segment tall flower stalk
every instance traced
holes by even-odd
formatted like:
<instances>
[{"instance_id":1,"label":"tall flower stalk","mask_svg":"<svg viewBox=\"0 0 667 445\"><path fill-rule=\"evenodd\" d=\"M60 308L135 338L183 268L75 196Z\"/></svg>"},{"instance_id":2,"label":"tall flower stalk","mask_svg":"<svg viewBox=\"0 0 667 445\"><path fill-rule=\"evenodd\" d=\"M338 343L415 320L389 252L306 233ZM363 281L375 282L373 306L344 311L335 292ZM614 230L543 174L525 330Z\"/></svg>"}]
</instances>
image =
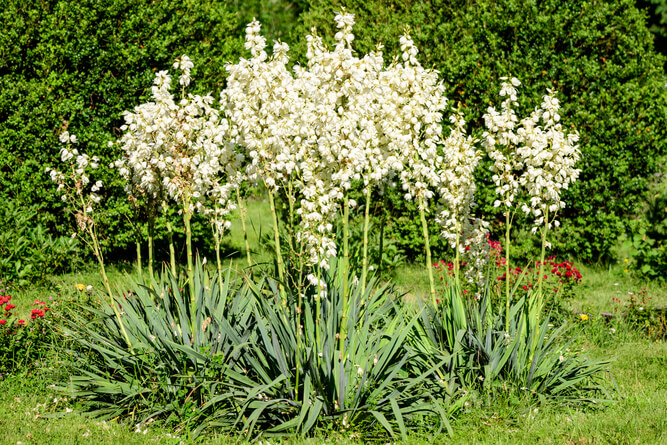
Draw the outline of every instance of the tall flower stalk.
<instances>
[{"instance_id":1,"label":"tall flower stalk","mask_svg":"<svg viewBox=\"0 0 667 445\"><path fill-rule=\"evenodd\" d=\"M521 83L513 77L509 82L502 82L500 95L506 98L502 103L500 113L490 106L484 117L487 129L483 138L483 143L494 163L492 167L497 196L496 206L504 206L506 226L505 240L506 294L506 329L509 328L509 307L511 296L509 279L510 257L510 235L514 201L520 189L524 189L527 201L518 203L522 211L534 219L533 233L541 229L541 239L542 243L537 291L528 302L528 322L531 332L538 330L543 304L542 285L544 273L543 266L547 248L550 247L547 237L549 229L559 226L556 217L557 211L565 206L560 193L577 179L580 171L574 167L580 156L577 133L565 133L560 123L559 102L552 89L544 96L542 104L527 117L519 121L512 107L517 105L516 89ZM532 350L537 346L534 339Z\"/></svg>"},{"instance_id":2,"label":"tall flower stalk","mask_svg":"<svg viewBox=\"0 0 667 445\"><path fill-rule=\"evenodd\" d=\"M516 131L518 119L513 108L518 105L516 88L521 84L517 78L502 78L500 96L505 98L502 103L500 113L493 107L489 107L484 117L487 130L482 137L482 143L493 162L491 169L494 174L492 178L496 187L495 191L498 197L494 203L495 207L503 206L505 219L505 330L509 332L510 317L511 293L509 279L511 241L510 236L514 201L519 189L518 173L522 166L522 161L516 149L521 142L520 136Z\"/></svg>"},{"instance_id":3,"label":"tall flower stalk","mask_svg":"<svg viewBox=\"0 0 667 445\"><path fill-rule=\"evenodd\" d=\"M228 125L226 120L221 118L218 110L213 107L214 97L186 94L186 89L190 83L193 62L184 54L175 61L173 68L180 71L178 82L181 89L180 100L176 100L171 92L172 79L168 71L158 71L151 91L153 101L135 107L134 111L124 113L126 123L121 128L124 133L120 141L124 156L115 163L128 183L128 189L137 188L153 198L162 197L165 215L168 209L167 197L179 205L185 230L186 242L187 280L191 298L191 312L196 314L193 265L194 261L190 221L194 210L206 208L202 204L228 164L223 167L222 162L229 159L238 160L229 141ZM176 261L173 243L170 243L171 269L175 276Z\"/></svg>"},{"instance_id":4,"label":"tall flower stalk","mask_svg":"<svg viewBox=\"0 0 667 445\"><path fill-rule=\"evenodd\" d=\"M132 345L124 326L121 314L113 296L106 270L103 255L96 231L96 226L93 218L94 208L101 200L99 193L103 186L102 181L91 182L87 169L94 170L99 167L99 160L96 156L90 157L84 153L80 153L72 144L78 144L78 138L65 130L59 137L61 143L66 145L60 149L61 161L67 165L67 175L55 169L48 167L46 171L54 183L58 185L57 191L61 194L61 200L69 205L68 209L75 217L78 230L88 236L89 240L84 239L97 259L102 279L109 298L109 303L115 315L127 345L131 349Z\"/></svg>"}]
</instances>

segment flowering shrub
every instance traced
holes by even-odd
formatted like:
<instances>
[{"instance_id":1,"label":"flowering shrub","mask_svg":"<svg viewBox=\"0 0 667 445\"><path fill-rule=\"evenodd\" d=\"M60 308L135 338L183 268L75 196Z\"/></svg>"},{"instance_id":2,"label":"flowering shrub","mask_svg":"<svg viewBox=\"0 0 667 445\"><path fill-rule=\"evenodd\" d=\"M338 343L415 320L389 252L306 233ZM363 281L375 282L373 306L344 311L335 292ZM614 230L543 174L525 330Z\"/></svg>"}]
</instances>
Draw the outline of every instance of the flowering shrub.
<instances>
[{"instance_id":1,"label":"flowering shrub","mask_svg":"<svg viewBox=\"0 0 667 445\"><path fill-rule=\"evenodd\" d=\"M356 8L359 27L355 37L356 47L367 52L374 49L377 41L382 41L388 54L400 51L398 39L406 25L413 29L412 38L423 51L423 63L438 70L445 81L445 93L452 103L461 103L471 128L481 128L487 104L495 100L497 76L510 72L523 82L524 98L519 97L519 110L539 104L545 88L555 88L576 100L563 101L560 116L581 130L581 149L588 162L580 164L581 178L564 195L569 206L560 214L564 232L569 234L554 243L586 262L597 262L612 258L613 247L628 221L627 214L634 214L653 173L660 170L660 155L665 153L664 107L666 103L664 61L646 26L645 12L633 1L615 0L598 3L578 3L576 7L565 8L559 0L541 1L537 10L534 3L511 0L450 1L446 0L393 2L390 10L385 0L365 0L362 8L357 0L324 0L312 3L303 13L294 35L302 35L315 27L323 33L335 33L328 15L334 6ZM491 222L499 223L503 215L491 206L498 199L490 183L491 175L479 168L476 173L478 181L478 210ZM413 231L405 240L421 236L418 223L404 229ZM527 224L517 223L527 230L531 226ZM418 219L417 211L408 220ZM395 212L391 218L404 216ZM636 54L629 60L626 54ZM389 189L388 194L400 193Z\"/></svg>"},{"instance_id":2,"label":"flowering shrub","mask_svg":"<svg viewBox=\"0 0 667 445\"><path fill-rule=\"evenodd\" d=\"M0 375L30 369L36 360L40 359L50 347L50 336L44 323L51 309L46 302L37 300L29 305L34 306L29 315L22 319L17 313L17 306L11 303L12 298L4 289L0 289Z\"/></svg>"},{"instance_id":3,"label":"flowering shrub","mask_svg":"<svg viewBox=\"0 0 667 445\"><path fill-rule=\"evenodd\" d=\"M72 379L73 387L97 404L109 378L119 383L117 414L137 411L122 387L136 388L135 401L145 407L145 393L155 390L155 344L164 341L166 361L159 384L204 410L221 401L236 408L215 415L219 424L236 427L243 418L243 431L268 421L268 431L309 431L321 416L343 416L342 422L365 422L373 416L392 436L394 423L406 437L403 415L419 411L416 398L396 396L427 378L426 386L446 388L444 363L454 367L472 363L468 356L443 361L430 355L472 354L477 364L464 369L468 374L484 368L484 386L497 378L512 379L551 396L567 397L578 391L579 382L597 373L603 364L581 360L553 362L561 329L543 343L550 322L543 320L543 310L561 302L552 296L581 278L572 264L545 257L549 229L557 225L557 212L565 206L560 193L577 179L578 135L562 128L555 91L548 90L540 106L521 121L513 110L517 103L517 78L501 78L501 111L488 107L482 145L493 161L494 184L506 218L505 245L490 242L486 222L474 214L476 186L472 174L484 153L467 131L461 109L451 112L449 135L444 137L442 122L447 102L438 72L420 66L417 48L407 32L400 38L401 55L385 68L381 47L361 57L352 50L354 17L344 11L336 16L335 48L329 50L315 33L308 36L307 64L288 70L288 46L277 41L270 57L257 20L246 27L246 46L252 57L227 66L230 75L217 110L212 97L186 94L193 62L184 54L175 63L182 89L180 101L171 92L172 78L166 70L157 72L150 101L125 114L122 140L123 158L114 164L127 182L127 192L162 201L164 210L175 200L186 230L187 279L179 275L172 250L171 273L133 285L140 301L110 288L95 231L94 209L102 183L92 181L85 172L97 162L72 148L78 139L63 131L62 161L69 164L67 174L48 170L72 207L80 229L88 234L102 274L110 307L99 312L100 322L77 341L98 349L97 363L83 363L83 375ZM399 186L406 201L415 201L420 217L431 297L422 313L405 317L374 279L366 277L369 270L368 240L371 191ZM263 181L272 211L277 280L265 277L255 283L251 271L232 292L251 293L263 306L236 296L230 299L231 271L223 276L218 253L218 273L209 278L204 262L193 262L190 219L196 209L212 216L217 246L228 213L241 204L240 185ZM511 219L519 209L533 218L543 240L540 260L526 270L510 265ZM428 220L434 214L455 255L454 263L434 266L448 278L442 296L435 293ZM209 379L210 354L229 354L223 377L187 393L177 381L183 381L183 366L171 358L186 357L188 371L198 369ZM350 259L350 209L358 206L348 193L353 184L361 184L365 200L361 253ZM274 202L279 191L286 194L291 238L286 262L280 242L281 230ZM90 375L107 375L108 347L118 350L125 368L110 377L90 379ZM400 351L414 328L420 359ZM506 270L493 284L482 279L490 258L492 268ZM371 365L389 372L372 381ZM335 380L339 388L327 395L321 388ZM361 256L361 278L349 273ZM234 326L248 322L251 312L255 321L237 333ZM298 274L297 279L286 275L286 263ZM253 389L238 400L238 387ZM37 307L31 315L43 317L43 308ZM206 213L211 200L219 211ZM334 230L340 218L343 222L338 237ZM522 357L506 361L518 349ZM168 410L182 405L174 398ZM139 367L147 371L137 382ZM423 408L435 414L429 402ZM166 338L174 335L180 345ZM236 305L237 313L225 312ZM283 417L299 412L298 418Z\"/></svg>"}]
</instances>

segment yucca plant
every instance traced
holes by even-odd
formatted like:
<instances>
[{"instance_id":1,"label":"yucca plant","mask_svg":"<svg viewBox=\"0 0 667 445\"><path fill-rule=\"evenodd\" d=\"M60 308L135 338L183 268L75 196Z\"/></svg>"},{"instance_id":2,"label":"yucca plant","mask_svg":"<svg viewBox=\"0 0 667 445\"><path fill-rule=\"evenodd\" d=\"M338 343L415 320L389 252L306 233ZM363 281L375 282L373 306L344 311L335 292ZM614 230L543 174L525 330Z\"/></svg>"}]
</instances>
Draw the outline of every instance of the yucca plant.
<instances>
[{"instance_id":1,"label":"yucca plant","mask_svg":"<svg viewBox=\"0 0 667 445\"><path fill-rule=\"evenodd\" d=\"M397 302L391 288L370 281L363 292L356 283L349 283L348 293L350 300L347 314L343 313L343 291L340 277L334 265L324 276L328 294L320 301L322 318L317 320L312 288L308 290L299 314L295 305L283 305L278 284L269 278L256 285L251 285L255 299L253 333L245 351L247 368L241 373L230 373L229 391L211 400L210 404L234 399L233 405L240 408L235 419L225 412L210 420L209 426L235 427L252 436L257 427L262 435L306 434L319 425L330 425L343 430L362 427L367 431L378 428L393 436L406 437L412 419L416 416L433 416L441 427L449 428L445 387L430 377L444 365L444 359L425 370L419 370L414 364L420 360L431 363L433 359L422 357L425 353L410 346L406 340L418 319L418 313L408 320L396 308ZM339 335L341 322L347 324L345 341L341 344ZM288 294L288 302L298 297ZM288 293L299 292L295 288Z\"/></svg>"},{"instance_id":2,"label":"yucca plant","mask_svg":"<svg viewBox=\"0 0 667 445\"><path fill-rule=\"evenodd\" d=\"M167 270L150 287L128 279L118 287L114 298L121 309L121 318L131 344L126 343L117 319L107 304L101 307L81 306L72 311L66 334L71 337L71 351L74 358L69 381L64 383L61 388L87 404L93 414L107 418L128 415L140 423L161 418L181 426L200 423L213 409L218 410L225 407L206 405L209 399L223 390L226 369L235 368L242 355L242 348L249 336L253 322L248 288L236 279L230 269L224 277L216 275L211 277L199 261L194 270L195 306L192 306L188 288L180 289L178 280ZM210 407L209 411L202 409L203 405Z\"/></svg>"},{"instance_id":3,"label":"yucca plant","mask_svg":"<svg viewBox=\"0 0 667 445\"><path fill-rule=\"evenodd\" d=\"M428 345L444 354L450 354L449 370L458 377L458 384L467 389L478 389L488 393L500 387L522 389L545 399L556 401L595 401L596 397L607 392L599 380L610 360L593 360L569 352L574 340L567 326L554 327L547 316L538 326L528 322L529 318L534 316L534 308L526 302L526 298L514 299L507 313L503 300L492 294L496 287L489 285L490 275L487 273L487 283L476 298L466 298L455 276L444 275L444 288L438 295L438 306L424 305L421 320L415 331L420 344ZM511 289L511 295L516 295L520 280ZM501 302L494 306L493 301Z\"/></svg>"},{"instance_id":4,"label":"yucca plant","mask_svg":"<svg viewBox=\"0 0 667 445\"><path fill-rule=\"evenodd\" d=\"M491 307L484 303L488 296L478 305L472 305L469 309L472 321L464 340L466 350L471 362L467 369L471 372L468 381L474 382L488 392L501 385L505 388L509 385L532 393L543 399L561 402L583 402L600 401L599 395L610 396L600 381L609 363L609 359L593 359L582 356L571 351L576 335L571 335L571 328L566 325L554 327L547 316L536 329L531 329L526 321L528 308L524 297L512 305L510 309L509 332L504 330L505 324L501 315L493 314L489 317L483 312Z\"/></svg>"}]
</instances>

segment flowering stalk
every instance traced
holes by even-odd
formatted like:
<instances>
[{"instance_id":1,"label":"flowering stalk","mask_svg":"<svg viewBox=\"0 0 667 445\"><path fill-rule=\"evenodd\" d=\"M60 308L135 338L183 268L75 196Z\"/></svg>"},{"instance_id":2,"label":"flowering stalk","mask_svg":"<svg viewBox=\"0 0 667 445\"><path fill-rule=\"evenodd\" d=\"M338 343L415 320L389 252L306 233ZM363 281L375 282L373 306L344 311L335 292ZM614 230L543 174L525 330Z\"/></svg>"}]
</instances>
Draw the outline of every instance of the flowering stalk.
<instances>
[{"instance_id":1,"label":"flowering stalk","mask_svg":"<svg viewBox=\"0 0 667 445\"><path fill-rule=\"evenodd\" d=\"M186 232L187 273L191 296L194 302L193 264L190 222L194 209L206 211L202 203L223 174L228 177L236 178L237 168L243 158L228 141L228 126L226 120L220 119L219 112L213 106L213 97L186 94L185 90L190 83L193 63L185 54L175 61L173 68L181 71L178 82L181 87L180 100L176 101L171 91L172 78L167 71L157 71L152 89L152 101L135 107L134 112L124 112L125 124L121 128L124 133L121 141L123 157L115 163L120 173L127 181L126 190L130 193L139 192L154 200L161 200L169 234L171 272L177 277L175 248L173 242L173 228L169 219L167 199L171 199L182 206L181 210ZM223 199L227 198L228 190L223 188Z\"/></svg>"},{"instance_id":2,"label":"flowering stalk","mask_svg":"<svg viewBox=\"0 0 667 445\"><path fill-rule=\"evenodd\" d=\"M542 238L540 262L538 280L538 290L535 301L531 301L531 303L536 305L535 324L536 328L539 324L540 314L542 310L543 302L543 295L542 291L544 278L544 268L547 239L547 233L549 228L548 219L548 208L545 213L545 221L547 221L542 228ZM534 350L536 339L535 338L533 348Z\"/></svg>"},{"instance_id":3,"label":"flowering stalk","mask_svg":"<svg viewBox=\"0 0 667 445\"><path fill-rule=\"evenodd\" d=\"M162 201L162 206L165 218L168 235L169 248L170 256L170 262L171 272L174 277L177 277L175 250L173 238L173 229L168 213L168 206L166 201Z\"/></svg>"},{"instance_id":4,"label":"flowering stalk","mask_svg":"<svg viewBox=\"0 0 667 445\"><path fill-rule=\"evenodd\" d=\"M534 234L542 224L542 247L538 295L529 302L529 328L537 330L542 306L542 267L544 262L545 250L548 246L546 236L551 225L558 226L558 220L549 221L548 214L554 214L566 204L561 200L560 192L577 179L580 170L573 168L581 153L576 145L578 133L565 134L560 123L559 102L553 90L548 90L540 107L535 109L529 116L520 121L511 107L517 105L516 88L521 84L517 78L503 78L500 95L505 97L500 112L490 106L483 118L488 130L483 137L483 143L494 163L491 169L495 173L493 177L499 199L493 205L505 207L506 225L506 323L505 328L509 328L509 268L511 209L516 194L522 186L530 198L527 202L519 203L522 211L534 218Z\"/></svg>"},{"instance_id":5,"label":"flowering stalk","mask_svg":"<svg viewBox=\"0 0 667 445\"><path fill-rule=\"evenodd\" d=\"M117 319L123 336L129 348L133 347L124 327L121 315L115 302L108 277L106 273L103 256L99 244L94 228L91 223L87 227L88 236L91 238L94 255L98 261L101 277L102 276L105 287L110 299L110 305Z\"/></svg>"},{"instance_id":6,"label":"flowering stalk","mask_svg":"<svg viewBox=\"0 0 667 445\"><path fill-rule=\"evenodd\" d=\"M242 228L245 246L248 266L250 269L252 266L251 254L249 245L246 224L246 215L247 209L243 201L240 196L240 193L238 187L235 188L237 198L237 202L239 207L239 214L241 221Z\"/></svg>"},{"instance_id":7,"label":"flowering stalk","mask_svg":"<svg viewBox=\"0 0 667 445\"><path fill-rule=\"evenodd\" d=\"M269 190L268 195L269 197L270 207L273 219L273 226L275 246L276 259L279 278L279 288L283 306L287 303L286 293L284 285L284 266L281 252L279 230L277 215L275 207L274 192L273 190Z\"/></svg>"},{"instance_id":8,"label":"flowering stalk","mask_svg":"<svg viewBox=\"0 0 667 445\"><path fill-rule=\"evenodd\" d=\"M216 259L216 263L218 274L219 293L221 300L223 295L222 280L222 266L220 254L221 236L220 232L216 224L212 224L213 232L214 236Z\"/></svg>"},{"instance_id":9,"label":"flowering stalk","mask_svg":"<svg viewBox=\"0 0 667 445\"><path fill-rule=\"evenodd\" d=\"M133 220L126 214L125 216L131 226L134 233L135 238L136 258L136 265L137 273L141 282L144 282L143 269L141 250L141 237L142 239L141 228L136 224L134 224ZM133 200L136 206L136 200ZM137 210L137 208L134 209Z\"/></svg>"},{"instance_id":10,"label":"flowering stalk","mask_svg":"<svg viewBox=\"0 0 667 445\"><path fill-rule=\"evenodd\" d=\"M316 280L317 278L317 287L316 306L316 317L315 321L316 339L315 352L319 360L319 353L321 349L320 321L321 317L321 298L323 294L322 283L321 278L321 268L319 260L316 266L317 272Z\"/></svg>"},{"instance_id":11,"label":"flowering stalk","mask_svg":"<svg viewBox=\"0 0 667 445\"><path fill-rule=\"evenodd\" d=\"M428 228L427 221L425 215L425 210L423 200L420 195L418 198L418 204L422 226L422 228L425 244L425 248L426 264L428 272L429 277L430 291L431 301L434 307L437 308L437 302L436 298L434 280L432 268L432 261L430 245Z\"/></svg>"},{"instance_id":12,"label":"flowering stalk","mask_svg":"<svg viewBox=\"0 0 667 445\"><path fill-rule=\"evenodd\" d=\"M245 221L247 209L244 202L241 198L241 194L239 191L238 186L236 189L236 201L239 206L239 216L241 219L241 228L243 231L243 242L245 243L246 259L248 262L248 267L252 267L252 260L250 256L250 245L248 242L248 231L246 228Z\"/></svg>"},{"instance_id":13,"label":"flowering stalk","mask_svg":"<svg viewBox=\"0 0 667 445\"><path fill-rule=\"evenodd\" d=\"M141 242L138 240L135 241L136 249L136 266L140 281L142 282L144 281L143 274L142 258L141 253Z\"/></svg>"},{"instance_id":14,"label":"flowering stalk","mask_svg":"<svg viewBox=\"0 0 667 445\"><path fill-rule=\"evenodd\" d=\"M193 317L196 312L196 308L195 303L196 303L194 283L193 258L192 246L191 221L192 214L189 191L185 191L183 195L183 220L185 228L186 240L187 264L187 271L188 285L190 292L191 303L193 312L192 311Z\"/></svg>"},{"instance_id":15,"label":"flowering stalk","mask_svg":"<svg viewBox=\"0 0 667 445\"><path fill-rule=\"evenodd\" d=\"M154 237L154 217L153 212L149 212L148 223L148 263L149 275L151 282L151 286L154 281L154 247L153 243Z\"/></svg>"},{"instance_id":16,"label":"flowering stalk","mask_svg":"<svg viewBox=\"0 0 667 445\"><path fill-rule=\"evenodd\" d=\"M364 223L363 230L363 242L362 265L362 269L361 286L362 294L366 288L368 265L368 231L370 223L370 198L371 186L369 183L366 188L365 195Z\"/></svg>"},{"instance_id":17,"label":"flowering stalk","mask_svg":"<svg viewBox=\"0 0 667 445\"><path fill-rule=\"evenodd\" d=\"M339 337L339 349L344 356L344 349L346 334L346 328L348 315L349 293L348 285L349 273L349 201L347 191L344 198L343 219L343 268L342 272L343 278L343 304L340 330ZM362 279L363 287L365 277Z\"/></svg>"},{"instance_id":18,"label":"flowering stalk","mask_svg":"<svg viewBox=\"0 0 667 445\"><path fill-rule=\"evenodd\" d=\"M90 157L86 154L80 153L76 148L72 148L72 144L78 144L76 136L64 131L60 136L60 141L67 145L61 149L61 161L69 164L71 172L67 177L59 171L48 167L45 171L50 174L51 180L58 185L57 192L62 192L61 199L72 206L81 208L75 212L70 209L67 209L74 214L79 231L89 234L90 242L84 240L91 249L98 262L102 279L110 301L110 305L118 321L123 336L128 346L133 347L126 331L113 295L105 268L103 256L95 229L95 223L91 216L94 206L99 203L101 198L98 194L103 185L100 180L91 185L86 171L88 168L97 169L99 165L99 160L96 156Z\"/></svg>"},{"instance_id":19,"label":"flowering stalk","mask_svg":"<svg viewBox=\"0 0 667 445\"><path fill-rule=\"evenodd\" d=\"M509 281L510 273L509 271L510 267L510 238L511 220L509 208L507 208L505 214L506 218L505 247L505 270L506 276L505 283L506 287L505 320L505 331L509 333L510 315L510 303L511 299L510 284L510 279Z\"/></svg>"}]
</instances>

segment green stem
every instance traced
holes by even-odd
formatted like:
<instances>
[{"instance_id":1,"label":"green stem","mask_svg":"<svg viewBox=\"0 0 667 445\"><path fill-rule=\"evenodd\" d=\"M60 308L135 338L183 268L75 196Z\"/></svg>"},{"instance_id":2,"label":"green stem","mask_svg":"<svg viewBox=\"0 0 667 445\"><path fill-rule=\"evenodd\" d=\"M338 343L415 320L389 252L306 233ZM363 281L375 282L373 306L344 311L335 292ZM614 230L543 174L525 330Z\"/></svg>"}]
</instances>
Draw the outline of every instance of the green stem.
<instances>
[{"instance_id":1,"label":"green stem","mask_svg":"<svg viewBox=\"0 0 667 445\"><path fill-rule=\"evenodd\" d=\"M238 187L236 189L236 194L240 212L239 211L241 221L244 240L247 260L248 266L250 268L252 267L252 263L247 231L246 224L247 208L243 200L241 199L240 194Z\"/></svg>"},{"instance_id":2,"label":"green stem","mask_svg":"<svg viewBox=\"0 0 667 445\"><path fill-rule=\"evenodd\" d=\"M460 234L461 230L457 223L456 241L455 258L454 270L456 285L460 284L459 278L460 264ZM458 222L458 215L457 220Z\"/></svg>"},{"instance_id":3,"label":"green stem","mask_svg":"<svg viewBox=\"0 0 667 445\"><path fill-rule=\"evenodd\" d=\"M168 211L168 206L166 201L162 201L162 206L165 218L169 241L170 261L171 271L174 277L177 278L176 265L176 261L174 244L173 237L173 230L171 222L169 218Z\"/></svg>"},{"instance_id":4,"label":"green stem","mask_svg":"<svg viewBox=\"0 0 667 445\"><path fill-rule=\"evenodd\" d=\"M284 266L281 252L278 222L277 215L275 208L274 194L273 190L269 190L269 199L273 220L273 227L275 243L275 249L278 272L280 282L279 283L279 288L283 306L286 306L286 294L284 286Z\"/></svg>"},{"instance_id":5,"label":"green stem","mask_svg":"<svg viewBox=\"0 0 667 445\"><path fill-rule=\"evenodd\" d=\"M321 287L321 269L319 260L318 259L317 270L318 270L317 277L317 285L316 308L316 318L315 322L316 338L316 345L315 352L317 355L319 362L319 352L321 351L320 342L320 329L321 307L321 294L322 296Z\"/></svg>"},{"instance_id":6,"label":"green stem","mask_svg":"<svg viewBox=\"0 0 667 445\"><path fill-rule=\"evenodd\" d=\"M420 217L422 225L422 230L424 238L425 244L426 264L428 272L429 277L430 291L431 298L434 308L437 308L437 304L436 297L434 281L432 267L432 262L430 245L427 221L426 221L424 204L421 195L418 199L418 205L420 213Z\"/></svg>"},{"instance_id":7,"label":"green stem","mask_svg":"<svg viewBox=\"0 0 667 445\"><path fill-rule=\"evenodd\" d=\"M143 274L142 262L141 251L141 243L138 239L136 242L135 240L136 248L136 254L137 256L136 261L136 265L139 277L139 279L142 283L144 281Z\"/></svg>"},{"instance_id":8,"label":"green stem","mask_svg":"<svg viewBox=\"0 0 667 445\"><path fill-rule=\"evenodd\" d=\"M192 239L191 228L191 221L192 213L190 209L190 200L187 194L184 198L183 218L186 234L187 275L190 294L191 302L194 310L195 300L194 278L193 265Z\"/></svg>"},{"instance_id":9,"label":"green stem","mask_svg":"<svg viewBox=\"0 0 667 445\"><path fill-rule=\"evenodd\" d=\"M364 226L363 231L363 239L362 262L361 293L364 294L366 287L368 264L368 231L370 223L370 208L371 188L371 184L369 183L366 189L365 196Z\"/></svg>"},{"instance_id":10,"label":"green stem","mask_svg":"<svg viewBox=\"0 0 667 445\"><path fill-rule=\"evenodd\" d=\"M543 305L543 295L542 293L544 277L544 266L546 250L546 243L548 228L548 209L544 216L544 225L542 229L542 240L539 270L537 295L533 296L531 303L533 307L531 311L533 320L531 320L533 327L533 332L538 332L541 313ZM531 358L537 342L537 337L535 334L531 350Z\"/></svg>"},{"instance_id":11,"label":"green stem","mask_svg":"<svg viewBox=\"0 0 667 445\"><path fill-rule=\"evenodd\" d=\"M296 366L296 375L295 394L296 400L298 403L299 391L299 383L301 360L301 344L302 340L301 338L302 334L301 323L302 315L301 317L302 309L302 293L298 291L298 301L296 313L296 319L297 323L296 330L297 343ZM308 395L304 394L304 399Z\"/></svg>"},{"instance_id":12,"label":"green stem","mask_svg":"<svg viewBox=\"0 0 667 445\"><path fill-rule=\"evenodd\" d=\"M348 287L349 271L349 201L347 191L344 196L343 223L343 263L342 267L343 285L343 304L341 322L339 340L339 348L344 357L344 347L347 327L349 291Z\"/></svg>"},{"instance_id":13,"label":"green stem","mask_svg":"<svg viewBox=\"0 0 667 445\"><path fill-rule=\"evenodd\" d=\"M295 224L294 223L294 213L293 190L293 186L291 178L286 185L288 185L287 192L287 196L289 212L289 231L288 244L290 252L294 252L294 240L295 236L294 231Z\"/></svg>"},{"instance_id":14,"label":"green stem","mask_svg":"<svg viewBox=\"0 0 667 445\"><path fill-rule=\"evenodd\" d=\"M186 242L187 274L188 287L190 296L192 329L194 343L197 344L197 337L198 327L196 299L194 282L193 259L192 247L191 222L192 213L190 207L190 196L186 191L183 196L183 220L185 228Z\"/></svg>"},{"instance_id":15,"label":"green stem","mask_svg":"<svg viewBox=\"0 0 667 445\"><path fill-rule=\"evenodd\" d=\"M214 222L213 226L215 245L216 258L216 262L218 274L218 278L219 294L222 302L223 291L222 286L222 265L220 255L220 246L221 244L220 239L221 237L217 226Z\"/></svg>"},{"instance_id":16,"label":"green stem","mask_svg":"<svg viewBox=\"0 0 667 445\"><path fill-rule=\"evenodd\" d=\"M511 298L510 287L510 231L511 227L510 218L510 211L508 207L506 210L506 222L505 245L505 278L506 296L505 313L506 317L505 322L505 331L509 333L510 315L510 302Z\"/></svg>"},{"instance_id":17,"label":"green stem","mask_svg":"<svg viewBox=\"0 0 667 445\"><path fill-rule=\"evenodd\" d=\"M94 229L90 226L88 226L88 233L91 238L94 254L98 261L101 275L110 300L110 304L118 321L122 333L130 350L132 346L130 340L123 323L115 301L113 295L108 277L106 273L103 256Z\"/></svg>"},{"instance_id":18,"label":"green stem","mask_svg":"<svg viewBox=\"0 0 667 445\"><path fill-rule=\"evenodd\" d=\"M154 247L153 243L154 235L154 217L149 215L148 226L148 265L150 281L152 286L154 279Z\"/></svg>"},{"instance_id":19,"label":"green stem","mask_svg":"<svg viewBox=\"0 0 667 445\"><path fill-rule=\"evenodd\" d=\"M382 218L380 226L379 252L378 276L381 280L382 275L383 255L384 240L383 235L384 237L385 218L385 214L383 210ZM383 197L382 207L384 210L384 195Z\"/></svg>"}]
</instances>

